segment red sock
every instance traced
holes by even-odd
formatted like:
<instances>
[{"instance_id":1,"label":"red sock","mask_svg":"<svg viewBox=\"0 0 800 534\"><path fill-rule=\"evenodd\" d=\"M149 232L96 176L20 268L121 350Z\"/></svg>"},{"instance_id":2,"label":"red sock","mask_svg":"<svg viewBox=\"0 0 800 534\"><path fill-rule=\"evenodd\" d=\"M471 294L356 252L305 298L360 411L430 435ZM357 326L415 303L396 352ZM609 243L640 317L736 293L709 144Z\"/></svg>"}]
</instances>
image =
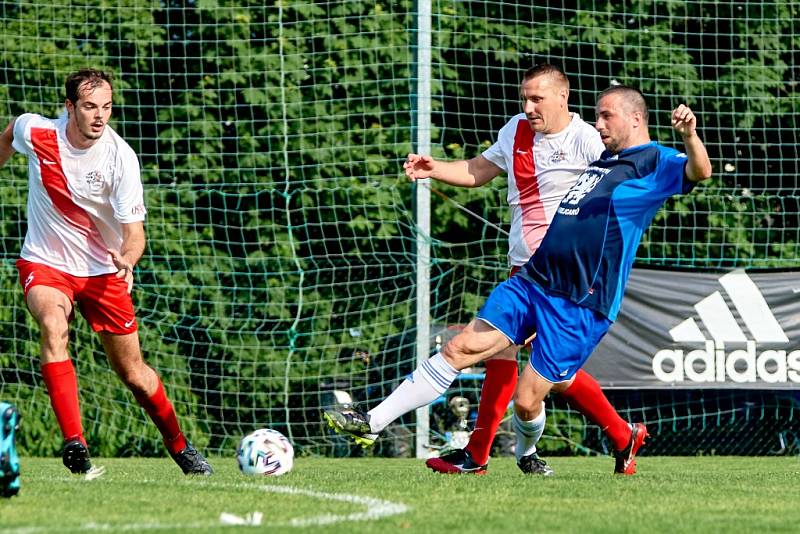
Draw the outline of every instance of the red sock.
<instances>
[{"instance_id":1,"label":"red sock","mask_svg":"<svg viewBox=\"0 0 800 534\"><path fill-rule=\"evenodd\" d=\"M186 447L186 441L178 423L176 414L172 405L166 395L163 387L163 383L158 378L158 386L156 392L149 397L142 395L134 394L139 404L143 407L155 424L163 436L164 442L169 451L174 454L179 452Z\"/></svg>"},{"instance_id":2,"label":"red sock","mask_svg":"<svg viewBox=\"0 0 800 534\"><path fill-rule=\"evenodd\" d=\"M497 359L485 361L486 372L482 388L476 425L466 448L475 462L482 465L488 462L492 443L500 423L514 394L518 378L518 365L516 360Z\"/></svg>"},{"instance_id":3,"label":"red sock","mask_svg":"<svg viewBox=\"0 0 800 534\"><path fill-rule=\"evenodd\" d=\"M566 400L591 421L599 426L607 434L616 450L621 450L627 446L631 435L631 429L628 423L621 418L604 394L596 380L583 370L578 370L574 381L567 390L561 393Z\"/></svg>"},{"instance_id":4,"label":"red sock","mask_svg":"<svg viewBox=\"0 0 800 534\"><path fill-rule=\"evenodd\" d=\"M41 366L42 374L55 415L63 436L64 440L78 438L85 446L86 442L83 435L78 394L77 377L71 359L63 361L48 363Z\"/></svg>"}]
</instances>

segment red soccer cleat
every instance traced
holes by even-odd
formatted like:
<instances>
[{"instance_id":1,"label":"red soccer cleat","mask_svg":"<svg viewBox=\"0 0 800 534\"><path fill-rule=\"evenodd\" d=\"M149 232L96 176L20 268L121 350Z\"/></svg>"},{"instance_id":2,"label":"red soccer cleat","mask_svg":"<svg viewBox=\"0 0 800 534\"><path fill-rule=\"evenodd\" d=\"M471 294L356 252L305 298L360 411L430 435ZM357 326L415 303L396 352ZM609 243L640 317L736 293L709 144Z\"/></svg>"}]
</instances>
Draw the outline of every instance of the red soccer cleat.
<instances>
[{"instance_id":1,"label":"red soccer cleat","mask_svg":"<svg viewBox=\"0 0 800 534\"><path fill-rule=\"evenodd\" d=\"M474 462L470 454L464 449L457 449L443 456L426 460L426 466L436 472L448 474L465 474L486 475L488 464L480 465Z\"/></svg>"},{"instance_id":2,"label":"red soccer cleat","mask_svg":"<svg viewBox=\"0 0 800 534\"><path fill-rule=\"evenodd\" d=\"M639 450L643 445L645 440L649 435L644 424L640 423L636 423L632 427L631 437L627 447L622 450L613 452L616 459L614 473L617 474L632 475L636 473L636 462L635 457Z\"/></svg>"}]
</instances>

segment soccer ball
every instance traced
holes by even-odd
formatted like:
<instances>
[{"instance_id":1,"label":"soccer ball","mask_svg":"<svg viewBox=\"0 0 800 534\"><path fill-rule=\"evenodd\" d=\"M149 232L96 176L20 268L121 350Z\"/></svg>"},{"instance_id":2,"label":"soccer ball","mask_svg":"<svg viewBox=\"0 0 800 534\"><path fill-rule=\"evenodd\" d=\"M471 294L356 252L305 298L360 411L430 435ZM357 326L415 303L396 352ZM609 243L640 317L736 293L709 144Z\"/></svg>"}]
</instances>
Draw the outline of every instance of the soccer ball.
<instances>
[{"instance_id":1,"label":"soccer ball","mask_svg":"<svg viewBox=\"0 0 800 534\"><path fill-rule=\"evenodd\" d=\"M285 436L279 432L271 429L259 429L246 436L241 440L237 450L237 459L241 472L250 475L259 475L276 476L285 474L292 469L294 456L293 446Z\"/></svg>"}]
</instances>

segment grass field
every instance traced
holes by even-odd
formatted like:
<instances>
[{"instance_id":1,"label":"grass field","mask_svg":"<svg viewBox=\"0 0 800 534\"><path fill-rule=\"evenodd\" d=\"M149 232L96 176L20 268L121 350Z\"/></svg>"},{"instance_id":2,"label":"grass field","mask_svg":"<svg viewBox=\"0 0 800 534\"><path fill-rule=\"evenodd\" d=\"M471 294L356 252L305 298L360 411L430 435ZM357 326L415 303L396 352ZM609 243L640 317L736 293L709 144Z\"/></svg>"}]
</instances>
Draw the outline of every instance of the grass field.
<instances>
[{"instance_id":1,"label":"grass field","mask_svg":"<svg viewBox=\"0 0 800 534\"><path fill-rule=\"evenodd\" d=\"M419 460L298 458L291 474L275 478L252 478L240 474L233 458L210 458L217 474L209 478L187 478L167 459L95 459L95 464L107 467L105 476L91 481L67 473L59 459L22 458L22 493L11 499L0 499L0 532L18 534L78 532L216 532L220 531L361 532L550 532L800 532L800 458L763 458L723 457L640 457L639 475L624 478L611 476L612 459L591 457L549 459L557 476L547 479L522 476L510 458L493 459L488 476L443 476L428 471ZM224 526L220 519L222 512L242 517L257 511L263 514L260 526Z\"/></svg>"}]
</instances>

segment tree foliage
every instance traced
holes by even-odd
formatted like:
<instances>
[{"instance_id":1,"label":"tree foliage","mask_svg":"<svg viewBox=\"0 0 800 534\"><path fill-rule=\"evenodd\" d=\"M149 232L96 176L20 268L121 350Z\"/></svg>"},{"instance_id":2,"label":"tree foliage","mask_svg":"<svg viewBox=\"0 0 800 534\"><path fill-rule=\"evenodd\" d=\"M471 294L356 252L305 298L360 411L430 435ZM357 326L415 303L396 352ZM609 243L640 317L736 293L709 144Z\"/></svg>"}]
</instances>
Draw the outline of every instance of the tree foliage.
<instances>
[{"instance_id":1,"label":"tree foliage","mask_svg":"<svg viewBox=\"0 0 800 534\"><path fill-rule=\"evenodd\" d=\"M314 411L327 391L343 380L365 400L376 399L413 358L415 240L412 187L401 175L401 161L415 147L416 37L414 2L358 2L230 1L79 3L61 0L49 3L3 2L0 20L3 41L0 98L6 117L29 111L53 116L60 112L65 74L87 63L116 73L115 127L140 155L149 211L147 252L139 267L135 296L147 358L161 373L188 433L199 446L230 450L241 433L255 425L281 428L302 445L315 446L325 441ZM614 81L638 86L650 99L654 137L674 145L667 112L681 101L696 109L718 176L695 196L676 199L658 217L640 252L641 262L698 266L797 266L796 134L798 110L796 58L798 6L792 2L724 3L629 0L555 9L528 2L433 2L433 155L446 158L470 158L489 146L500 126L518 110L518 75L531 64L546 60L563 66L572 80L572 106L591 121L595 94ZM499 224L507 218L502 179L478 191L439 187L454 203L433 196L432 318L454 324L468 320L504 269L505 237L458 207L457 203ZM13 266L25 231L26 167L21 157L8 166L0 193L3 264L1 321L0 392L24 405L26 420L25 448L31 453L51 452L60 444L36 366L37 333L22 304ZM98 422L89 433L98 454L158 453L157 434L119 386L90 332L79 322L72 344L81 375L85 419Z\"/></svg>"}]
</instances>

